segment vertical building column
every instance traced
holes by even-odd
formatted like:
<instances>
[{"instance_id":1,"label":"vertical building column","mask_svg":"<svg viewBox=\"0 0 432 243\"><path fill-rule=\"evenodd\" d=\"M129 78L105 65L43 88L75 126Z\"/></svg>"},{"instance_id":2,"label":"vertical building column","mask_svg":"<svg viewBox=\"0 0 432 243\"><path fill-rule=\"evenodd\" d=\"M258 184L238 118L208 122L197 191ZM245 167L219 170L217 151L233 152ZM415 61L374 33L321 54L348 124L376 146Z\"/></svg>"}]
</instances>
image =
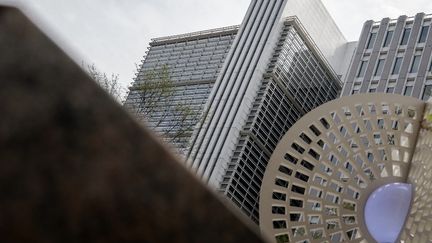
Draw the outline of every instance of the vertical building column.
<instances>
[{"instance_id":1,"label":"vertical building column","mask_svg":"<svg viewBox=\"0 0 432 243\"><path fill-rule=\"evenodd\" d=\"M417 43L418 37L418 36L423 19L424 14L417 14L413 23L413 27L412 27L408 43L405 51L404 58L400 72L399 78L398 78L395 90L395 93L399 93L403 94L404 90L403 91L404 87L409 72L415 51L415 47Z\"/></svg>"},{"instance_id":2,"label":"vertical building column","mask_svg":"<svg viewBox=\"0 0 432 243\"><path fill-rule=\"evenodd\" d=\"M209 125L214 114L210 110L212 107L217 105L220 101L225 89L227 88L228 83L226 80L226 76L232 74L234 66L239 59L241 52L237 51L245 48L248 35L244 33L250 32L253 22L251 20L255 19L258 11L260 9L263 2L258 0L252 0L245 17L223 66L213 88L205 108L204 119L195 132L191 144L190 150L187 155L187 162L193 170L197 171L201 161L202 152L200 152L201 146L204 141L206 132L209 128Z\"/></svg>"},{"instance_id":3,"label":"vertical building column","mask_svg":"<svg viewBox=\"0 0 432 243\"><path fill-rule=\"evenodd\" d=\"M395 59L397 55L400 39L403 32L406 18L406 16L402 16L397 20L390 45L387 54L385 66L383 70L378 88L378 92L386 92L385 88L386 88L389 78L392 74Z\"/></svg>"},{"instance_id":4,"label":"vertical building column","mask_svg":"<svg viewBox=\"0 0 432 243\"><path fill-rule=\"evenodd\" d=\"M375 43L373 43L372 52L370 55L369 61L368 63L368 67L363 78L362 86L360 92L364 93L368 92L369 85L372 80L373 80L377 62L378 62L383 41L385 37L387 27L389 20L390 19L383 19L381 22L377 32L376 31L377 37L376 35ZM369 42L369 39L373 29L373 26L368 34L368 38L367 42Z\"/></svg>"},{"instance_id":5,"label":"vertical building column","mask_svg":"<svg viewBox=\"0 0 432 243\"><path fill-rule=\"evenodd\" d=\"M413 92L413 96L417 97L422 98L422 93L423 89L426 79L431 59L430 60L432 53L432 26L429 25L428 37L424 45L423 50L422 56L416 80ZM423 21L422 20L420 27L420 32L423 25ZM423 20L424 18L424 13L423 15ZM417 41L418 43L418 39L417 37Z\"/></svg>"},{"instance_id":6,"label":"vertical building column","mask_svg":"<svg viewBox=\"0 0 432 243\"><path fill-rule=\"evenodd\" d=\"M256 90L259 85L266 66L275 44L270 39L279 32L279 26L281 22L281 15L288 0L277 1L269 0L257 0L252 2L232 49L221 71L207 106L208 111L203 125L198 130L192 143L191 150L188 155L188 159L200 177L208 181L212 178L210 184L216 186L218 170L223 167L229 158L244 120L253 100L250 96L254 95Z\"/></svg>"},{"instance_id":7,"label":"vertical building column","mask_svg":"<svg viewBox=\"0 0 432 243\"><path fill-rule=\"evenodd\" d=\"M342 96L346 96L351 95L351 91L353 86L354 81L356 78L359 66L361 62L363 55L365 47L366 49L367 42L369 38L369 33L373 23L373 21L368 21L364 24L358 45L354 55L353 61L351 65L351 67L348 73L348 78L347 78L342 92Z\"/></svg>"}]
</instances>

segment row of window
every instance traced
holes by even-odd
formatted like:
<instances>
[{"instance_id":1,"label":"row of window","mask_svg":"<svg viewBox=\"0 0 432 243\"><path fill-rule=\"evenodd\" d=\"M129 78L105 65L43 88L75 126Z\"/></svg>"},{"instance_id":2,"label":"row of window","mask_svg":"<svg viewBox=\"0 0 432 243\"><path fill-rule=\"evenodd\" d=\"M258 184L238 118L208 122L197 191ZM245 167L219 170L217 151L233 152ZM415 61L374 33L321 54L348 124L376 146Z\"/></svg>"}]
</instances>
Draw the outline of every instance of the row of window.
<instances>
[{"instance_id":1,"label":"row of window","mask_svg":"<svg viewBox=\"0 0 432 243\"><path fill-rule=\"evenodd\" d=\"M416 73L418 72L422 56L423 55L415 55L413 58L409 71L409 73ZM403 57L396 57L393 66L391 73L391 75L398 75L400 72L403 60ZM377 65L373 74L375 76L381 76L384 66L386 59L382 58L383 59L379 59ZM357 78L365 77L364 76L367 68L368 60L363 60L365 61L361 61L357 75ZM432 63L431 61L428 71L432 72Z\"/></svg>"},{"instance_id":2,"label":"row of window","mask_svg":"<svg viewBox=\"0 0 432 243\"><path fill-rule=\"evenodd\" d=\"M407 45L410 37L412 28L407 26L404 30L399 44L402 45ZM429 26L422 26L419 37L417 42L420 44L421 43L425 43L428 35L429 30ZM382 48L383 47L389 47L394 35L394 30L388 30L385 37ZM371 32L366 46L366 49L372 49L375 44L377 37L377 32L373 32L372 34Z\"/></svg>"},{"instance_id":3,"label":"row of window","mask_svg":"<svg viewBox=\"0 0 432 243\"><path fill-rule=\"evenodd\" d=\"M157 42L153 42L151 43L155 49L155 50L159 50L164 48L165 47L171 48L180 47L184 47L188 45L196 45L205 46L205 44L213 42L218 42L224 44L228 43L231 40L235 38L235 34L231 35L226 35L218 37L213 37L201 39L191 40L185 40L179 39L180 41L178 42L166 44L162 44L162 45Z\"/></svg>"},{"instance_id":4,"label":"row of window","mask_svg":"<svg viewBox=\"0 0 432 243\"><path fill-rule=\"evenodd\" d=\"M291 125L295 123L304 112L297 110L302 107L308 111L325 102L336 98L338 93L338 83L328 73L325 66L321 65L317 58L309 49L302 38L293 27L284 29L282 36L287 36L281 43L281 47L275 51L273 61L266 72L275 74L276 78L264 78L259 91L256 95L253 106L248 115L248 119L243 129L246 135L240 139L233 153L231 162L240 166L233 172L228 168L224 180L221 184L221 189L235 195L231 198L252 220L259 215L252 216L249 212L257 211L258 205L248 205L247 201L248 195L252 196L251 202L259 202L258 194L253 196L253 186L254 182L261 184L262 176L257 172L261 171L257 167L268 164L267 150L271 154L279 141ZM246 181L242 187L235 186L236 176ZM244 173L245 168L241 163L247 163L253 173ZM249 141L246 146L243 142L246 136ZM252 148L249 143L254 144Z\"/></svg>"},{"instance_id":5,"label":"row of window","mask_svg":"<svg viewBox=\"0 0 432 243\"><path fill-rule=\"evenodd\" d=\"M225 46L220 46L220 50L211 50L207 51L207 50L201 48L201 49L197 48L193 50L187 51L176 51L171 49L169 52L161 54L162 53L156 53L151 50L149 52L146 57L146 61L153 60L166 61L176 59L200 58L211 56L222 55L229 51L231 45L227 45Z\"/></svg>"},{"instance_id":6,"label":"row of window","mask_svg":"<svg viewBox=\"0 0 432 243\"><path fill-rule=\"evenodd\" d=\"M432 84L425 84L423 89L422 100L427 101L432 95ZM405 86L405 87L402 94L405 96L412 96L414 88L413 84L412 84ZM393 94L395 91L395 83L392 84L394 85L390 84L388 85L385 91L385 93ZM368 91L368 93L376 93L377 91L377 85L371 85L371 86ZM360 92L360 88L358 87L354 88L351 94L356 94Z\"/></svg>"}]
</instances>

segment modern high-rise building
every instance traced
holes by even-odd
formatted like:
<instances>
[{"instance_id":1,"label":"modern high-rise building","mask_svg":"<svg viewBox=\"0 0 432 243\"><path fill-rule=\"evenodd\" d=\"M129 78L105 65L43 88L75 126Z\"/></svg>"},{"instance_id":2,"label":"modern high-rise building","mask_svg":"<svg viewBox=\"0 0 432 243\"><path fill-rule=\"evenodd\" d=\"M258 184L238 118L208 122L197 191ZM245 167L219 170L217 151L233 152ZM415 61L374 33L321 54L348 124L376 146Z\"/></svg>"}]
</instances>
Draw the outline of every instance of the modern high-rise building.
<instances>
[{"instance_id":1,"label":"modern high-rise building","mask_svg":"<svg viewBox=\"0 0 432 243\"><path fill-rule=\"evenodd\" d=\"M227 161L222 165L224 169L221 182L217 185L220 190L239 207L254 221L258 223L259 217L258 213L260 185L270 157L281 138L295 122L307 113L318 106L338 97L342 85L337 75L313 43L297 18L293 17L285 20L279 41L267 66L266 73L262 76L257 93L248 99L253 99L244 124L240 128L238 132L238 140L231 151L226 156Z\"/></svg>"},{"instance_id":2,"label":"modern high-rise building","mask_svg":"<svg viewBox=\"0 0 432 243\"><path fill-rule=\"evenodd\" d=\"M432 30L431 26L432 20L432 15L426 15L422 12L413 17L401 16L396 19L385 18L378 22L370 20L365 22L351 66L344 86L343 93L344 96L360 93L372 93L379 92L399 94L410 96L425 100L431 97L432 91Z\"/></svg>"},{"instance_id":3,"label":"modern high-rise building","mask_svg":"<svg viewBox=\"0 0 432 243\"><path fill-rule=\"evenodd\" d=\"M356 48L347 74L342 95L347 96L319 107L301 118L288 132L280 142L272 155L266 170L260 193L260 226L264 236L277 243L290 242L427 242L432 236L430 211L431 193L431 161L430 152L432 103L420 101L430 99L432 88L432 41L431 28L432 16L420 13L413 17L402 16L393 20L386 18L379 22L367 21L364 25L360 40L348 45ZM371 93L389 93L393 94L375 94Z\"/></svg>"},{"instance_id":4,"label":"modern high-rise building","mask_svg":"<svg viewBox=\"0 0 432 243\"><path fill-rule=\"evenodd\" d=\"M345 52L351 48L319 0L291 0L289 1L252 1L247 13L206 105L206 115L203 123L199 125L195 131L187 158L187 163L195 173L211 186L226 194L249 218L258 223L259 194L261 182L268 160L278 142L291 125L310 110L337 97L340 89L340 77L344 77L347 69L345 58L350 57Z\"/></svg>"},{"instance_id":5,"label":"modern high-rise building","mask_svg":"<svg viewBox=\"0 0 432 243\"><path fill-rule=\"evenodd\" d=\"M153 39L140 67L125 103L125 107L131 111L140 119L145 117L146 125L157 132L164 135L167 140L182 154L186 152L188 148L193 129L200 119L205 105L218 76L220 70L230 49L239 27L227 27ZM142 84L160 82L164 78L169 80L169 87L163 84L154 86L148 85L142 88ZM146 99L151 101L146 107ZM156 98L152 96L161 96ZM172 140L176 135L176 139Z\"/></svg>"},{"instance_id":6,"label":"modern high-rise building","mask_svg":"<svg viewBox=\"0 0 432 243\"><path fill-rule=\"evenodd\" d=\"M176 146L184 155L186 164L199 177L213 188L223 193L231 200L254 222L259 223L259 194L262 179L269 159L279 141L289 128L304 115L318 106L338 97L342 87L341 81L345 76L355 45L347 42L320 0L252 0L243 22L240 26L176 36L154 39L144 60L126 103L130 108L140 104L140 84L153 81L145 77L146 73L166 67L176 86L172 102L179 102L192 107L200 114L200 118L189 119L187 125L198 124ZM166 122L159 123L161 112L157 111L146 114L148 123L157 131L162 132L171 126L170 121L179 117L175 115L166 116ZM159 106L161 111L170 110L166 102L161 102Z\"/></svg>"}]
</instances>

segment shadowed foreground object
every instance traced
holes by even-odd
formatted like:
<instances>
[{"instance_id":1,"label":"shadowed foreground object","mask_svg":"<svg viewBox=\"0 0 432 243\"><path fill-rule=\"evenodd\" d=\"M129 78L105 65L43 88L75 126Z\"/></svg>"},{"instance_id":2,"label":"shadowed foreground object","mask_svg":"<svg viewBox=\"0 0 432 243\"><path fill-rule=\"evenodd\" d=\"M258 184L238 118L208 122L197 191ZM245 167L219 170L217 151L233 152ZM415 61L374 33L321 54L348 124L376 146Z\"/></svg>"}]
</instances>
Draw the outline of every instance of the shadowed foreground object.
<instances>
[{"instance_id":1,"label":"shadowed foreground object","mask_svg":"<svg viewBox=\"0 0 432 243\"><path fill-rule=\"evenodd\" d=\"M0 7L0 115L0 242L263 242L258 235L240 220L218 199L193 178L149 133L140 127L56 46L16 9Z\"/></svg>"}]
</instances>

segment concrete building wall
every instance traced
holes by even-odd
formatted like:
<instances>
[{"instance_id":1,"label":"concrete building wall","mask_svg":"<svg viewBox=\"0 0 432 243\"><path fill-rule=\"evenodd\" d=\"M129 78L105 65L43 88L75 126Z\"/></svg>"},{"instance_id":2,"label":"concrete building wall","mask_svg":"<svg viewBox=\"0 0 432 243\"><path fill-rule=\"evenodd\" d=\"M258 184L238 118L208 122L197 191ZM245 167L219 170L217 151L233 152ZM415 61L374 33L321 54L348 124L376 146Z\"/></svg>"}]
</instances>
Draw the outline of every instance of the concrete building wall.
<instances>
[{"instance_id":1,"label":"concrete building wall","mask_svg":"<svg viewBox=\"0 0 432 243\"><path fill-rule=\"evenodd\" d=\"M233 150L241 129L245 121L259 87L261 79L264 73L276 41L270 41L280 30L277 24L281 18L282 13L287 1L253 0L248 10L235 41L217 81L207 104L207 113L204 119L204 123L198 127L194 136L191 149L187 157L188 163L196 173L212 186L217 187Z\"/></svg>"},{"instance_id":2,"label":"concrete building wall","mask_svg":"<svg viewBox=\"0 0 432 243\"><path fill-rule=\"evenodd\" d=\"M371 93L380 92L400 94L426 100L431 96L432 86L431 60L432 48L432 15L426 15L422 12L413 17L401 16L397 19L393 19L385 18L379 22L367 21L364 25L357 49L354 56L345 84L342 95L346 96L357 93Z\"/></svg>"},{"instance_id":3,"label":"concrete building wall","mask_svg":"<svg viewBox=\"0 0 432 243\"><path fill-rule=\"evenodd\" d=\"M247 113L250 109L269 61L283 25L285 15L295 15L303 22L306 30L312 33L310 37L329 62L339 75L343 76L345 72L342 63L346 63L345 58L350 58L350 54L346 56L347 42L322 4L320 0L287 0L281 1L253 0L235 42L207 105L208 113L204 124L198 127L192 143L192 148L187 157L190 165L200 176L210 181L212 185L217 185L222 172L238 138L239 133L247 118Z\"/></svg>"},{"instance_id":4,"label":"concrete building wall","mask_svg":"<svg viewBox=\"0 0 432 243\"><path fill-rule=\"evenodd\" d=\"M306 42L320 53L317 57L329 71L327 72L334 73L332 67L336 68L335 76L337 81L337 74L344 76L345 72L342 63L345 63L344 58L351 58L345 54L348 47L347 43L332 19L319 0L253 0L242 24L235 41L216 82L206 106L206 113L202 124L197 127L192 138L191 148L187 156L187 164L194 172L211 186L215 188L219 187L224 177L242 134L243 129L247 122L263 84L263 77L268 73L268 67L278 46L285 23L285 15L295 15L301 22L305 20L304 28L306 32L312 31L313 35L305 35L303 41ZM308 79L304 77L298 80L299 84ZM296 120L303 114L294 114ZM259 163L256 160L254 167ZM295 97L287 97L292 100ZM256 202L253 208L257 207Z\"/></svg>"}]
</instances>

